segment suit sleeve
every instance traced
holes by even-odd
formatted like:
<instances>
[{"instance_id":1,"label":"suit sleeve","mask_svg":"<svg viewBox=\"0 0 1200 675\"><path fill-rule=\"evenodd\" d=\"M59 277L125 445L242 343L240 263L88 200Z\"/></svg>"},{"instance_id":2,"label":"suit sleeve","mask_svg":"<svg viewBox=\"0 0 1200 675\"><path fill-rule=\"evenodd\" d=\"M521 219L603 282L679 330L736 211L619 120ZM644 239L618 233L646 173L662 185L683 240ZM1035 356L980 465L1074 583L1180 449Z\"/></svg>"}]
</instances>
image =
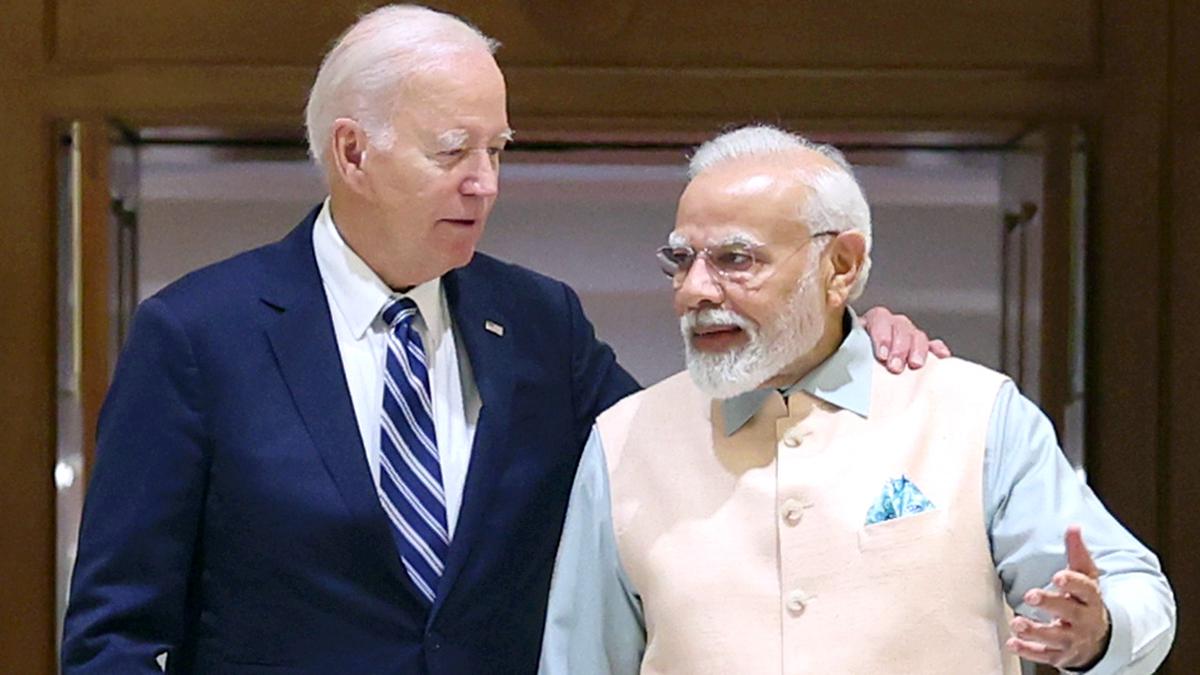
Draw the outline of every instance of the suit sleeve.
<instances>
[{"instance_id":1,"label":"suit sleeve","mask_svg":"<svg viewBox=\"0 0 1200 675\"><path fill-rule=\"evenodd\" d=\"M606 344L597 339L592 325L584 314L578 297L573 290L564 284L563 288L566 298L570 320L571 356L573 406L576 415L575 427L579 432L578 441L581 447L588 436L596 417L610 406L640 388L634 378L618 364L612 349Z\"/></svg>"},{"instance_id":2,"label":"suit sleeve","mask_svg":"<svg viewBox=\"0 0 1200 675\"><path fill-rule=\"evenodd\" d=\"M138 309L129 340L121 357L98 423L96 461L86 497L62 646L62 671L67 675L86 673L161 673L155 658L179 643L185 623L185 602L200 525L207 469L199 370L187 337L165 302L151 297Z\"/></svg>"}]
</instances>

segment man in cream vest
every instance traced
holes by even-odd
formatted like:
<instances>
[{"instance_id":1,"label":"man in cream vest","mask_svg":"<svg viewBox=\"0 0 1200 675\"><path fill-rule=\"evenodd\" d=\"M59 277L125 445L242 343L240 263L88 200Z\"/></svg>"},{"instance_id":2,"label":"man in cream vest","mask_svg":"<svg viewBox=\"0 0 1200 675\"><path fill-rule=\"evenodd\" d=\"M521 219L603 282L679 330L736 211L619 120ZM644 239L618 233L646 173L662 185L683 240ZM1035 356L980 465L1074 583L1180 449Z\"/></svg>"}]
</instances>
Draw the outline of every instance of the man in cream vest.
<instances>
[{"instance_id":1,"label":"man in cream vest","mask_svg":"<svg viewBox=\"0 0 1200 675\"><path fill-rule=\"evenodd\" d=\"M543 674L1015 673L1019 657L1073 671L1149 674L1164 659L1174 635L1175 600L1155 557L1111 516L1065 462L1048 419L1001 374L955 358L935 359L924 368L892 377L872 358L870 342L847 304L859 295L870 271L871 215L850 168L836 151L771 127L748 127L722 135L697 150L669 242L658 255L673 284L689 370L628 398L599 417L577 473L555 570L541 664Z\"/></svg>"}]
</instances>

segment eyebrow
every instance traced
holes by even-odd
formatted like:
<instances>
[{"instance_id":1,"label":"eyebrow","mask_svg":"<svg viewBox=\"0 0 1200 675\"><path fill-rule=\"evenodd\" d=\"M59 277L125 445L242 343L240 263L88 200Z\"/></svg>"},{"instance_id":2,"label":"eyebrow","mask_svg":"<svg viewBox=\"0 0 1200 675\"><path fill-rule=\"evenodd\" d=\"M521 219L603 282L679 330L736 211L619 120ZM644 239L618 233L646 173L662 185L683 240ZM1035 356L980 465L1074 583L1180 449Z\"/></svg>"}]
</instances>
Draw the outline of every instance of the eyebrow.
<instances>
[{"instance_id":1,"label":"eyebrow","mask_svg":"<svg viewBox=\"0 0 1200 675\"><path fill-rule=\"evenodd\" d=\"M466 129L458 128L445 131L438 135L436 141L439 150L449 150L458 149L466 146L470 139L470 134ZM505 128L504 130L495 135L495 139L502 140L506 142L512 142L515 133L509 128Z\"/></svg>"},{"instance_id":2,"label":"eyebrow","mask_svg":"<svg viewBox=\"0 0 1200 675\"><path fill-rule=\"evenodd\" d=\"M715 244L719 246L736 245L740 245L748 247L760 246L764 243L752 236L742 233L735 233L720 240Z\"/></svg>"},{"instance_id":3,"label":"eyebrow","mask_svg":"<svg viewBox=\"0 0 1200 675\"><path fill-rule=\"evenodd\" d=\"M466 145L469 139L469 133L464 129L450 129L438 135L436 140L439 150L449 150L461 148Z\"/></svg>"},{"instance_id":4,"label":"eyebrow","mask_svg":"<svg viewBox=\"0 0 1200 675\"><path fill-rule=\"evenodd\" d=\"M723 238L712 244L712 246L717 246L740 245L748 247L761 246L762 242L751 236L743 233L734 233ZM681 234L673 231L668 238L668 245L674 247L692 246L686 237Z\"/></svg>"}]
</instances>

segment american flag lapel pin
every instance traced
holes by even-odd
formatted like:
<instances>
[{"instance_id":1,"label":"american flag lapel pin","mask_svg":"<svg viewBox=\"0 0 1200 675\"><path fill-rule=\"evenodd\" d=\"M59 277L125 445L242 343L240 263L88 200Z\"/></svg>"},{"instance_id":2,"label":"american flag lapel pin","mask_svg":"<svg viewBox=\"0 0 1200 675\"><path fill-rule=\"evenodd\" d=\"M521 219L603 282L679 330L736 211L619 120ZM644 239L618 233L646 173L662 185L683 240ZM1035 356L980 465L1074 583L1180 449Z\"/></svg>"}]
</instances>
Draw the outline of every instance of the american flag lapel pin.
<instances>
[{"instance_id":1,"label":"american flag lapel pin","mask_svg":"<svg viewBox=\"0 0 1200 675\"><path fill-rule=\"evenodd\" d=\"M485 330L494 334L500 337L503 337L505 330L501 324L491 320L485 320L484 324Z\"/></svg>"}]
</instances>

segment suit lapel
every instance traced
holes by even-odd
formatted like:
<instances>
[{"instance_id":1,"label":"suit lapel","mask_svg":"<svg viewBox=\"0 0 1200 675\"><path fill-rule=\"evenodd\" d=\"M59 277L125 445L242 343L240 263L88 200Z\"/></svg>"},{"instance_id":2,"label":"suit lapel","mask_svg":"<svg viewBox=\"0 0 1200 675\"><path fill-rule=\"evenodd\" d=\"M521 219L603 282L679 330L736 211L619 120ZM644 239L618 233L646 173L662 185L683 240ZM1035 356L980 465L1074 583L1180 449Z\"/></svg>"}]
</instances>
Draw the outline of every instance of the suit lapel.
<instances>
[{"instance_id":1,"label":"suit lapel","mask_svg":"<svg viewBox=\"0 0 1200 675\"><path fill-rule=\"evenodd\" d=\"M400 562L387 519L380 504L365 456L332 324L329 308L316 264L311 236L315 212L280 244L279 268L270 276L280 284L264 295L264 301L280 313L266 331L284 380L312 440L355 523L365 528L369 534L364 544L386 564L415 597L420 597Z\"/></svg>"},{"instance_id":2,"label":"suit lapel","mask_svg":"<svg viewBox=\"0 0 1200 675\"><path fill-rule=\"evenodd\" d=\"M508 458L509 424L514 382L512 374L514 370L512 340L505 332L511 329L501 308L503 304L481 276L469 266L449 273L442 280L455 328L466 350L482 404L476 429L458 522L431 617L432 621L452 589L481 533L486 531L486 517L493 499L498 476Z\"/></svg>"}]
</instances>

